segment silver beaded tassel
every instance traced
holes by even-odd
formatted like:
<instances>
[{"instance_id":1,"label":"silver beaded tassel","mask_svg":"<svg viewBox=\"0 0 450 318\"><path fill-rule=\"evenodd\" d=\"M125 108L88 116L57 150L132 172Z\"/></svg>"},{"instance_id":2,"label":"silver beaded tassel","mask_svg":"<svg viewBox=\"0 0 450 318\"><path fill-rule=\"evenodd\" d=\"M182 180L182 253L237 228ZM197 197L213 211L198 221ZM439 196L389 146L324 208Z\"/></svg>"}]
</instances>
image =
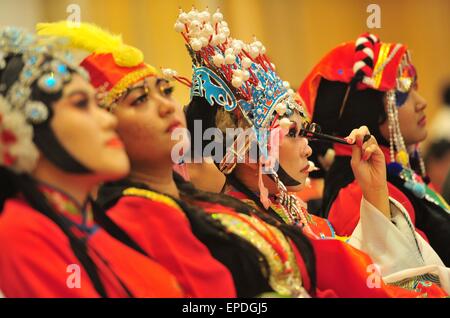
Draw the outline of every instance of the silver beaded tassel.
<instances>
[{"instance_id":1,"label":"silver beaded tassel","mask_svg":"<svg viewBox=\"0 0 450 318\"><path fill-rule=\"evenodd\" d=\"M290 224L301 224L302 222L301 218L301 214L298 208L297 203L294 197L289 194L287 189L278 176L274 171L271 176L275 182L279 191L278 201L283 207L287 215Z\"/></svg>"},{"instance_id":2,"label":"silver beaded tassel","mask_svg":"<svg viewBox=\"0 0 450 318\"><path fill-rule=\"evenodd\" d=\"M396 101L395 90L391 90L386 93L387 102L388 124L389 131L390 153L390 158L391 162L397 161L407 168L411 168L410 165L409 158L396 158L396 151L397 153L401 152L403 156L407 156L408 154L407 148L403 137L401 133L400 126L398 118L398 110L396 105ZM421 176L426 178L426 171L424 162L420 152L419 146L414 149L417 151Z\"/></svg>"},{"instance_id":3,"label":"silver beaded tassel","mask_svg":"<svg viewBox=\"0 0 450 318\"><path fill-rule=\"evenodd\" d=\"M400 161L396 157L396 152L399 153L400 152L407 156L407 149L405 144L404 139L401 133L400 126L398 118L398 112L396 102L395 90L391 90L386 93L387 106L389 135L390 149L390 158L391 162ZM401 158L400 162L404 167L410 168L410 166L408 158Z\"/></svg>"}]
</instances>

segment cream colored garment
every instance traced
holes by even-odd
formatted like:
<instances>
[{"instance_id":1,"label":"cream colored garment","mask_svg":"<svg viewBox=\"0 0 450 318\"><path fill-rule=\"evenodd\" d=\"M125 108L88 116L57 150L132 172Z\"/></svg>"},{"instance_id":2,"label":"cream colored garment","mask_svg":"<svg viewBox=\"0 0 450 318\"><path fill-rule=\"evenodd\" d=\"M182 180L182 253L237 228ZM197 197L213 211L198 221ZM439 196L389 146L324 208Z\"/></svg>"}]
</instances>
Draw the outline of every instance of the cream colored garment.
<instances>
[{"instance_id":1,"label":"cream colored garment","mask_svg":"<svg viewBox=\"0 0 450 318\"><path fill-rule=\"evenodd\" d=\"M445 267L442 261L430 245L416 232L409 216L405 209L399 202L394 199L390 198L391 216L391 221L387 218L377 209L371 204L363 198L361 201L360 220L348 242L352 246L368 254L372 259L379 269L381 275L386 283L392 283L396 282L419 275L429 274L433 274L439 277L443 289L450 294L450 269Z\"/></svg>"}]
</instances>

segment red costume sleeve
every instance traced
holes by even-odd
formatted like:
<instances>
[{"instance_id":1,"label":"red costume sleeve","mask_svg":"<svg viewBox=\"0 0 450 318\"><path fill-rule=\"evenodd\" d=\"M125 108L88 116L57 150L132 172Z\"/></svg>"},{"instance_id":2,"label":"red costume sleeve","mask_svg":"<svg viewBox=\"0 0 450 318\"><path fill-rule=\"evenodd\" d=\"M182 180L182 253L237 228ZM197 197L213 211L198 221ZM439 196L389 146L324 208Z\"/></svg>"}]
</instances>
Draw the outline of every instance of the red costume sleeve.
<instances>
[{"instance_id":1,"label":"red costume sleeve","mask_svg":"<svg viewBox=\"0 0 450 318\"><path fill-rule=\"evenodd\" d=\"M80 264L72 253L66 239L56 226L43 216L36 213L20 213L24 211L15 210L21 206L12 205L0 216L0 286L6 297L99 297L86 275L80 275L81 283L79 288L70 288L66 285L71 272L67 272L67 267L71 264Z\"/></svg>"},{"instance_id":2,"label":"red costume sleeve","mask_svg":"<svg viewBox=\"0 0 450 318\"><path fill-rule=\"evenodd\" d=\"M153 258L175 275L188 297L236 297L232 276L226 267L213 258L206 246L197 239L192 232L189 222L182 210L178 209L163 202L154 201L143 197L123 196L115 206L108 211L108 215L134 240Z\"/></svg>"},{"instance_id":3,"label":"red costume sleeve","mask_svg":"<svg viewBox=\"0 0 450 318\"><path fill-rule=\"evenodd\" d=\"M328 218L334 229L337 235L344 236L351 236L359 221L360 213L360 207L362 196L362 192L356 180L340 190L330 209ZM389 195L403 205L408 213L414 225L415 223L415 215L413 206L406 196L397 188L395 186L388 182L388 187ZM426 235L418 229L415 230L427 241Z\"/></svg>"}]
</instances>

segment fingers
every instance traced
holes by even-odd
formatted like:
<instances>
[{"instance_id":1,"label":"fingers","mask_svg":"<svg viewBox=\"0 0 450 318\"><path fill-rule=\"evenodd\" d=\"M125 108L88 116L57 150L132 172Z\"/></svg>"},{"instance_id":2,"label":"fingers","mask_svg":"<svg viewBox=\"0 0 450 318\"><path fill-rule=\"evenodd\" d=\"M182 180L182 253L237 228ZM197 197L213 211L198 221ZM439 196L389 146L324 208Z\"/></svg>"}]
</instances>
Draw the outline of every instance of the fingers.
<instances>
[{"instance_id":1,"label":"fingers","mask_svg":"<svg viewBox=\"0 0 450 318\"><path fill-rule=\"evenodd\" d=\"M353 129L349 136L345 138L348 143L351 144L355 144L355 143L360 146L365 142L364 140L365 136L370 135L370 132L367 126L361 126L361 127L357 129Z\"/></svg>"},{"instance_id":2,"label":"fingers","mask_svg":"<svg viewBox=\"0 0 450 318\"><path fill-rule=\"evenodd\" d=\"M352 157L351 164L355 166L359 165L360 162L369 160L373 153L377 152L378 146L377 142L374 137L370 135L369 129L365 126L353 130L346 140L350 143L351 141L354 146L352 148Z\"/></svg>"},{"instance_id":3,"label":"fingers","mask_svg":"<svg viewBox=\"0 0 450 318\"><path fill-rule=\"evenodd\" d=\"M374 153L378 151L378 145L376 144L371 144L373 145L366 146L362 153L362 160L364 161L368 161Z\"/></svg>"},{"instance_id":4,"label":"fingers","mask_svg":"<svg viewBox=\"0 0 450 318\"><path fill-rule=\"evenodd\" d=\"M378 144L374 136L370 135L365 135L363 138L363 142L364 141L361 147L364 152L366 148L373 145L378 146ZM364 140L367 136L368 138L365 142Z\"/></svg>"},{"instance_id":5,"label":"fingers","mask_svg":"<svg viewBox=\"0 0 450 318\"><path fill-rule=\"evenodd\" d=\"M357 131L357 129L353 129L352 132L344 139L350 144L354 144L355 142L355 138Z\"/></svg>"},{"instance_id":6,"label":"fingers","mask_svg":"<svg viewBox=\"0 0 450 318\"><path fill-rule=\"evenodd\" d=\"M358 146L362 146L364 142L364 138L366 135L370 135L369 129L365 126L361 126L357 131L355 137L356 143Z\"/></svg>"}]
</instances>

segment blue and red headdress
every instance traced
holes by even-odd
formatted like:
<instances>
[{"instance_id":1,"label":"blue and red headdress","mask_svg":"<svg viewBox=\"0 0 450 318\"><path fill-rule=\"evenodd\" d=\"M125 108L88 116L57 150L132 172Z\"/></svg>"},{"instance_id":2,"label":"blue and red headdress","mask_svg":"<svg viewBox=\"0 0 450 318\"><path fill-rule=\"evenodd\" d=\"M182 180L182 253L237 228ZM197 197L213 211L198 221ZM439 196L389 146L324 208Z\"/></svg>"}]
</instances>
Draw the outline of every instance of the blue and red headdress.
<instances>
[{"instance_id":1,"label":"blue and red headdress","mask_svg":"<svg viewBox=\"0 0 450 318\"><path fill-rule=\"evenodd\" d=\"M219 10L211 15L207 10L202 12L193 9L188 13L181 11L175 24L176 31L180 32L185 40L193 62L193 73L191 87L191 98L196 96L204 98L211 106L222 106L226 111L233 112L237 118L244 118L255 133L261 153L265 156L270 132L274 127L288 128L290 124L289 118L295 109L305 118L304 112L297 94L289 87L289 83L284 81L277 75L274 64L270 62L266 54L266 49L260 41L255 40L249 44L231 37L227 22L223 20L223 15ZM228 158L227 154L219 167L225 173L229 173L234 168L234 164L228 165L224 163ZM245 147L237 151L245 152L249 149ZM234 153L240 157L246 153Z\"/></svg>"},{"instance_id":2,"label":"blue and red headdress","mask_svg":"<svg viewBox=\"0 0 450 318\"><path fill-rule=\"evenodd\" d=\"M411 188L418 197L425 197L425 187L419 186L412 174L409 159L408 150L401 132L398 116L398 108L404 104L417 79L416 70L411 61L410 53L405 45L398 43L391 43L381 42L376 35L366 33L359 36L356 41L344 43L331 50L313 69L300 86L299 92L306 102L306 107L312 116L319 106L316 103L319 86L322 78L329 81L340 82L349 84L342 104L333 106L340 107L339 116L343 114L349 90L354 89L360 90L369 89L385 92L388 125L389 129L390 159L388 170L390 174L398 175L407 181L404 186ZM419 159L422 177L427 175L416 145L414 155Z\"/></svg>"},{"instance_id":3,"label":"blue and red headdress","mask_svg":"<svg viewBox=\"0 0 450 318\"><path fill-rule=\"evenodd\" d=\"M288 207L289 213L295 220L299 219L298 205L292 204L293 200L285 186L299 185L301 183L289 176L279 164L277 156L277 144L284 133L288 131L292 123L289 118L297 111L302 117L306 118L300 97L290 88L289 83L284 81L277 75L274 64L270 62L266 54L266 49L262 43L255 39L250 44L231 37L227 22L223 20L223 15L219 10L211 15L207 10L202 12L193 9L188 13L181 11L175 24L175 30L183 36L193 63L193 73L191 85L191 98L200 97L207 101L208 105L221 107L228 112L232 112L238 120L238 128L245 128L249 126L254 132L250 139L247 133L240 134L235 138L232 147L227 147L226 152L219 165L219 169L226 174L231 173L237 164L236 158L245 158L251 146L256 142L260 155L258 159L260 166L259 183L260 199L266 208L270 205L267 189L264 187L261 176L263 172L274 180L280 191L279 200ZM171 72L166 72L169 77Z\"/></svg>"}]
</instances>

